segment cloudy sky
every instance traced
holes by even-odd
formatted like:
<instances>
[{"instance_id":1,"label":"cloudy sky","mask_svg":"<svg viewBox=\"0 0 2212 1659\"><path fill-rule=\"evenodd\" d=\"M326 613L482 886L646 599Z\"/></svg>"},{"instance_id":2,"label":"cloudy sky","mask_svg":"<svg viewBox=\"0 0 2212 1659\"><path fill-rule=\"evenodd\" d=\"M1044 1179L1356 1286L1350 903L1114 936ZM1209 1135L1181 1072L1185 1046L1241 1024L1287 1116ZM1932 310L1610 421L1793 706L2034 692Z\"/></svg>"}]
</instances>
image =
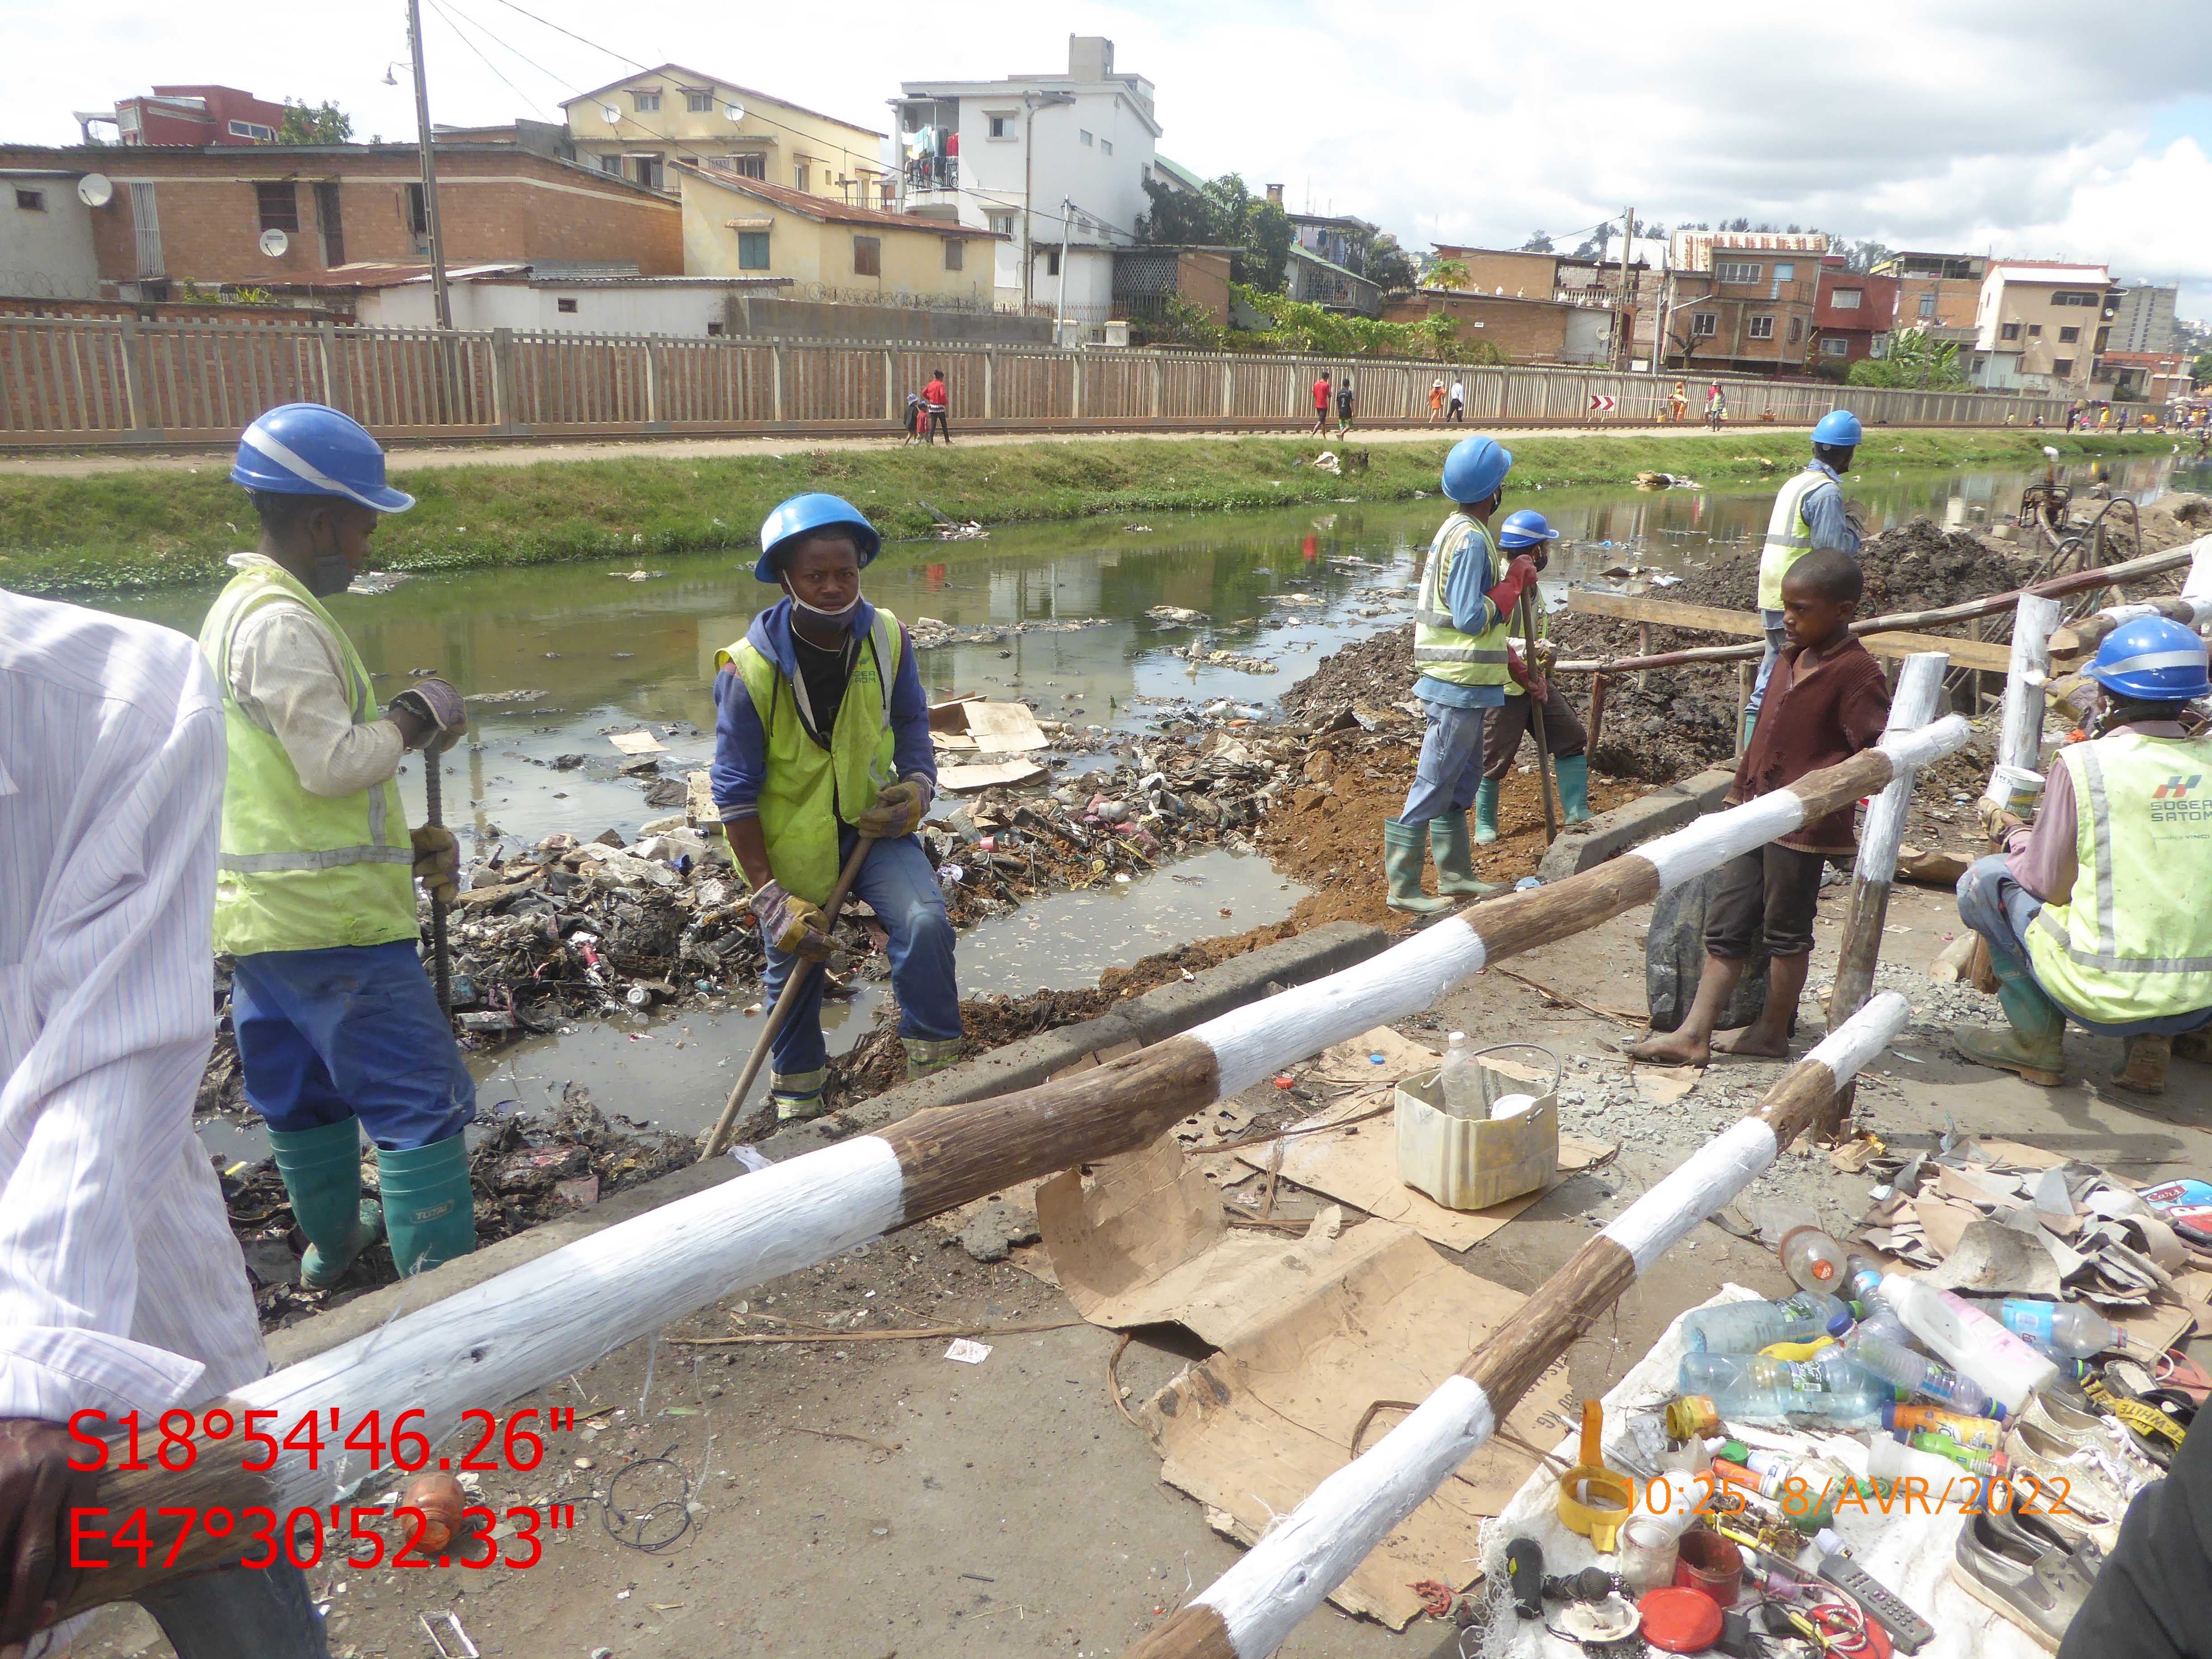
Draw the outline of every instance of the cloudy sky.
<instances>
[{"instance_id":1,"label":"cloudy sky","mask_svg":"<svg viewBox=\"0 0 2212 1659\"><path fill-rule=\"evenodd\" d=\"M1432 240L1515 245L1539 228L1570 246L1601 216L1632 204L1646 221L1791 221L1904 247L2107 262L2118 277L2181 283L2183 315L2212 319L2212 36L2206 0L2130 0L2091 7L2054 0L1877 0L1829 9L1713 0L1686 7L1588 0L1569 4L1458 0L1039 5L1033 0L801 7L673 3L631 8L576 0L423 0L434 118L468 123L557 115L557 100L629 72L611 51L650 64L672 60L878 128L902 78L983 78L1063 67L1069 32L1111 35L1121 69L1156 82L1164 153L1198 171L1286 184L1292 206L1360 214L1417 247ZM6 138L62 143L76 136L70 114L160 82L228 82L271 97L333 98L356 118L357 137L412 137L403 6L395 0L293 9L280 29L141 0L0 0L9 50L0 67Z\"/></svg>"}]
</instances>

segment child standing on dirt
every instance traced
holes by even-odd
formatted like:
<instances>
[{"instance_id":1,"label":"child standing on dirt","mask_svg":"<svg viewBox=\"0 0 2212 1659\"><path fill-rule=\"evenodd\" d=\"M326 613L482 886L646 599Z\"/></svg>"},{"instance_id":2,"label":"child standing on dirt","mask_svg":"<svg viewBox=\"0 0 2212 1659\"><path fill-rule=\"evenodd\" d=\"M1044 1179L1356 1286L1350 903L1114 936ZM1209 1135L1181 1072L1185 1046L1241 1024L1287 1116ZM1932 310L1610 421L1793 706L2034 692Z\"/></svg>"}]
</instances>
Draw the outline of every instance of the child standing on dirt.
<instances>
[{"instance_id":1,"label":"child standing on dirt","mask_svg":"<svg viewBox=\"0 0 2212 1659\"><path fill-rule=\"evenodd\" d=\"M1854 807L1847 806L1725 865L1707 911L1705 963L1693 1005L1678 1030L1634 1044L1626 1051L1632 1059L1662 1064L1705 1064L1713 1049L1741 1055L1784 1059L1807 973L1823 866L1856 853ZM1738 767L1728 801L1735 805L1788 786L1813 772L1838 763L1878 742L1888 717L1889 698L1884 675L1873 656L1848 632L1863 588L1856 561L1835 549L1819 549L1800 557L1784 578L1782 594L1787 644L1778 657L1752 739ZM1713 1042L1712 1030L1741 979L1762 920L1771 967L1767 999L1757 1020L1730 1040Z\"/></svg>"}]
</instances>

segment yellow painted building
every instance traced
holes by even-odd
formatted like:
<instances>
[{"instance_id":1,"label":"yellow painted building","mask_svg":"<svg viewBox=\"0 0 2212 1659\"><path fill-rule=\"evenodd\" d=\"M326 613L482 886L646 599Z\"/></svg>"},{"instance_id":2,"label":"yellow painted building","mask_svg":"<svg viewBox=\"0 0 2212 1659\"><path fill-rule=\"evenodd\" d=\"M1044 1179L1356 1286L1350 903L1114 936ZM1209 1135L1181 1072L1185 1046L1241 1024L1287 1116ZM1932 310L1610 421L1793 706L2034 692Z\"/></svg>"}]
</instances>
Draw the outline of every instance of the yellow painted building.
<instances>
[{"instance_id":1,"label":"yellow painted building","mask_svg":"<svg viewBox=\"0 0 2212 1659\"><path fill-rule=\"evenodd\" d=\"M994 295L994 246L1008 239L993 232L946 220L853 206L744 176L679 165L672 177L682 197L685 275L694 277L785 278L795 285L787 297L861 302L939 302L953 307L989 309Z\"/></svg>"},{"instance_id":2,"label":"yellow painted building","mask_svg":"<svg viewBox=\"0 0 2212 1659\"><path fill-rule=\"evenodd\" d=\"M675 189L674 167L690 164L860 206L883 206L891 199L896 184L881 159L884 134L671 64L617 81L563 103L568 131L581 162L656 189Z\"/></svg>"}]
</instances>

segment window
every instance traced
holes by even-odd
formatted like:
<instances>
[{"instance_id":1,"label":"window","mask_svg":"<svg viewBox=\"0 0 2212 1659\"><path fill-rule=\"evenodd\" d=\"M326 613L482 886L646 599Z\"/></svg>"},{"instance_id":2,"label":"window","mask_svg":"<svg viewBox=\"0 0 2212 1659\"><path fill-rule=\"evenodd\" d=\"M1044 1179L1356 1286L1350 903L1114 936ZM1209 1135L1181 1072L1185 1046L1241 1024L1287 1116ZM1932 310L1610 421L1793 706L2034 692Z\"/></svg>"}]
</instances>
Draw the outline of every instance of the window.
<instances>
[{"instance_id":1,"label":"window","mask_svg":"<svg viewBox=\"0 0 2212 1659\"><path fill-rule=\"evenodd\" d=\"M323 242L323 262L326 267L335 267L346 264L340 200L340 186L336 181L324 180L314 185L316 216Z\"/></svg>"},{"instance_id":2,"label":"window","mask_svg":"<svg viewBox=\"0 0 2212 1659\"><path fill-rule=\"evenodd\" d=\"M298 231L299 221L295 186L290 180L276 182L257 182L255 187L259 228L264 231L276 229L289 233Z\"/></svg>"},{"instance_id":3,"label":"window","mask_svg":"<svg viewBox=\"0 0 2212 1659\"><path fill-rule=\"evenodd\" d=\"M631 94L635 112L641 113L659 112L661 102L661 94L658 90L651 91L634 90Z\"/></svg>"},{"instance_id":4,"label":"window","mask_svg":"<svg viewBox=\"0 0 2212 1659\"><path fill-rule=\"evenodd\" d=\"M1079 130L1079 143L1085 147L1091 147L1094 143L1094 135L1088 130Z\"/></svg>"},{"instance_id":5,"label":"window","mask_svg":"<svg viewBox=\"0 0 2212 1659\"><path fill-rule=\"evenodd\" d=\"M2053 294L2051 303L2055 307L2097 307L2101 305L2103 295L2093 291L2060 291Z\"/></svg>"},{"instance_id":6,"label":"window","mask_svg":"<svg viewBox=\"0 0 2212 1659\"><path fill-rule=\"evenodd\" d=\"M1711 337L1717 335L1717 314L1710 313L1697 313L1692 315L1692 337Z\"/></svg>"},{"instance_id":7,"label":"window","mask_svg":"<svg viewBox=\"0 0 2212 1659\"><path fill-rule=\"evenodd\" d=\"M574 298L556 298L556 313L562 314L575 314L578 310L578 301Z\"/></svg>"},{"instance_id":8,"label":"window","mask_svg":"<svg viewBox=\"0 0 2212 1659\"><path fill-rule=\"evenodd\" d=\"M2020 338L2021 325L2016 322L2007 322L2001 326L2001 338L2005 341L2015 341Z\"/></svg>"},{"instance_id":9,"label":"window","mask_svg":"<svg viewBox=\"0 0 2212 1659\"><path fill-rule=\"evenodd\" d=\"M2081 331L2077 326L2066 326L2059 328L2057 340L2063 343L2075 343L2078 342Z\"/></svg>"},{"instance_id":10,"label":"window","mask_svg":"<svg viewBox=\"0 0 2212 1659\"><path fill-rule=\"evenodd\" d=\"M1749 320L1748 337L1756 339L1772 339L1774 333L1774 319L1771 314L1753 316Z\"/></svg>"},{"instance_id":11,"label":"window","mask_svg":"<svg viewBox=\"0 0 2212 1659\"><path fill-rule=\"evenodd\" d=\"M1779 262L1772 267L1772 276L1777 283L1794 281L1794 262Z\"/></svg>"},{"instance_id":12,"label":"window","mask_svg":"<svg viewBox=\"0 0 2212 1659\"><path fill-rule=\"evenodd\" d=\"M1972 374L1978 375L1985 372L1988 365L1987 356L1977 356L1973 362Z\"/></svg>"},{"instance_id":13,"label":"window","mask_svg":"<svg viewBox=\"0 0 2212 1659\"><path fill-rule=\"evenodd\" d=\"M853 238L854 270L855 275L878 276L881 274L881 245L879 237L857 234Z\"/></svg>"},{"instance_id":14,"label":"window","mask_svg":"<svg viewBox=\"0 0 2212 1659\"><path fill-rule=\"evenodd\" d=\"M738 240L738 265L741 270L764 270L770 268L770 232L763 231L739 232Z\"/></svg>"},{"instance_id":15,"label":"window","mask_svg":"<svg viewBox=\"0 0 2212 1659\"><path fill-rule=\"evenodd\" d=\"M724 324L720 321L709 321L707 325L707 332L708 336L719 336L724 333Z\"/></svg>"},{"instance_id":16,"label":"window","mask_svg":"<svg viewBox=\"0 0 2212 1659\"><path fill-rule=\"evenodd\" d=\"M19 210L33 211L45 211L45 200L43 191L36 189L17 188L15 191L15 205Z\"/></svg>"},{"instance_id":17,"label":"window","mask_svg":"<svg viewBox=\"0 0 2212 1659\"><path fill-rule=\"evenodd\" d=\"M1793 346L1798 344L1802 338L1804 324L1802 317L1794 316L1790 319L1788 334L1788 343Z\"/></svg>"},{"instance_id":18,"label":"window","mask_svg":"<svg viewBox=\"0 0 2212 1659\"><path fill-rule=\"evenodd\" d=\"M1921 296L1918 301L1917 314L1923 318L1932 318L1936 315L1936 296L1932 295Z\"/></svg>"},{"instance_id":19,"label":"window","mask_svg":"<svg viewBox=\"0 0 2212 1659\"><path fill-rule=\"evenodd\" d=\"M1838 310L1847 310L1862 308L1863 290L1838 289L1832 293L1830 301L1832 308Z\"/></svg>"},{"instance_id":20,"label":"window","mask_svg":"<svg viewBox=\"0 0 2212 1659\"><path fill-rule=\"evenodd\" d=\"M2042 325L2030 324L2027 327L2027 333L2028 337L2033 338L2039 337L2043 332Z\"/></svg>"},{"instance_id":21,"label":"window","mask_svg":"<svg viewBox=\"0 0 2212 1659\"><path fill-rule=\"evenodd\" d=\"M2069 379L2074 372L2075 360L2070 358L2053 360L2053 373L2058 379Z\"/></svg>"},{"instance_id":22,"label":"window","mask_svg":"<svg viewBox=\"0 0 2212 1659\"><path fill-rule=\"evenodd\" d=\"M793 169L793 188L804 192L810 191L810 167L805 164L795 164Z\"/></svg>"},{"instance_id":23,"label":"window","mask_svg":"<svg viewBox=\"0 0 2212 1659\"><path fill-rule=\"evenodd\" d=\"M597 158L600 170L606 173L619 176L623 170L623 157L614 154L602 154Z\"/></svg>"},{"instance_id":24,"label":"window","mask_svg":"<svg viewBox=\"0 0 2212 1659\"><path fill-rule=\"evenodd\" d=\"M1848 355L1849 342L1841 337L1827 336L1820 340L1820 351L1823 356L1832 357L1842 357Z\"/></svg>"},{"instance_id":25,"label":"window","mask_svg":"<svg viewBox=\"0 0 2212 1659\"><path fill-rule=\"evenodd\" d=\"M988 117L988 137L994 139L1005 139L1012 137L1012 117L1001 114L992 114Z\"/></svg>"},{"instance_id":26,"label":"window","mask_svg":"<svg viewBox=\"0 0 2212 1659\"><path fill-rule=\"evenodd\" d=\"M427 236L428 233L428 216L423 187L421 184L410 184L405 186L408 222L410 233L416 237Z\"/></svg>"},{"instance_id":27,"label":"window","mask_svg":"<svg viewBox=\"0 0 2212 1659\"><path fill-rule=\"evenodd\" d=\"M765 155L759 154L739 155L732 158L733 170L738 176L765 181Z\"/></svg>"},{"instance_id":28,"label":"window","mask_svg":"<svg viewBox=\"0 0 2212 1659\"><path fill-rule=\"evenodd\" d=\"M228 131L230 136L246 137L260 143L274 143L277 136L275 130L264 125L239 120L232 120L228 123Z\"/></svg>"},{"instance_id":29,"label":"window","mask_svg":"<svg viewBox=\"0 0 2212 1659\"><path fill-rule=\"evenodd\" d=\"M1056 277L1060 274L1060 252L1058 247L1048 247L1045 252L1046 275Z\"/></svg>"},{"instance_id":30,"label":"window","mask_svg":"<svg viewBox=\"0 0 2212 1659\"><path fill-rule=\"evenodd\" d=\"M714 100L711 92L687 91L686 97L687 113L703 113L711 112Z\"/></svg>"},{"instance_id":31,"label":"window","mask_svg":"<svg viewBox=\"0 0 2212 1659\"><path fill-rule=\"evenodd\" d=\"M965 240L957 237L944 239L944 268L950 271L963 270Z\"/></svg>"},{"instance_id":32,"label":"window","mask_svg":"<svg viewBox=\"0 0 2212 1659\"><path fill-rule=\"evenodd\" d=\"M1723 262L1716 264L1716 274L1718 282L1724 284L1756 284L1760 279L1760 267L1757 263Z\"/></svg>"},{"instance_id":33,"label":"window","mask_svg":"<svg viewBox=\"0 0 2212 1659\"><path fill-rule=\"evenodd\" d=\"M1012 212L992 212L988 215L988 228L995 234L1009 236L1014 235L1016 215Z\"/></svg>"},{"instance_id":34,"label":"window","mask_svg":"<svg viewBox=\"0 0 2212 1659\"><path fill-rule=\"evenodd\" d=\"M1110 155L1113 152L1114 146L1110 140L1101 140L1099 147L1103 154Z\"/></svg>"},{"instance_id":35,"label":"window","mask_svg":"<svg viewBox=\"0 0 2212 1659\"><path fill-rule=\"evenodd\" d=\"M632 157L635 182L649 188L660 189L663 183L663 160L659 155L639 155Z\"/></svg>"}]
</instances>

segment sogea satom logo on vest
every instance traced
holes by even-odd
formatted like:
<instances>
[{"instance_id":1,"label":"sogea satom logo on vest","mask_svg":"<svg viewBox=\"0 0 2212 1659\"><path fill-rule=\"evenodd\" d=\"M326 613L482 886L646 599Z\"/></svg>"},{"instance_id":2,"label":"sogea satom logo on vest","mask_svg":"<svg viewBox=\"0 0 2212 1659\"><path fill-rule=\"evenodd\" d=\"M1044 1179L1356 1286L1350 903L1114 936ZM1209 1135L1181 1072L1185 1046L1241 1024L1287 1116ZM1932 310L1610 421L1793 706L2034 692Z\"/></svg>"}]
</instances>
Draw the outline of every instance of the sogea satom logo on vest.
<instances>
[{"instance_id":1,"label":"sogea satom logo on vest","mask_svg":"<svg viewBox=\"0 0 2212 1659\"><path fill-rule=\"evenodd\" d=\"M2154 823L2196 823L2212 819L2212 796L2191 795L2204 777L2200 774L2184 777L2179 775L2171 775L2166 784L2154 791L2151 799L2150 821Z\"/></svg>"}]
</instances>

